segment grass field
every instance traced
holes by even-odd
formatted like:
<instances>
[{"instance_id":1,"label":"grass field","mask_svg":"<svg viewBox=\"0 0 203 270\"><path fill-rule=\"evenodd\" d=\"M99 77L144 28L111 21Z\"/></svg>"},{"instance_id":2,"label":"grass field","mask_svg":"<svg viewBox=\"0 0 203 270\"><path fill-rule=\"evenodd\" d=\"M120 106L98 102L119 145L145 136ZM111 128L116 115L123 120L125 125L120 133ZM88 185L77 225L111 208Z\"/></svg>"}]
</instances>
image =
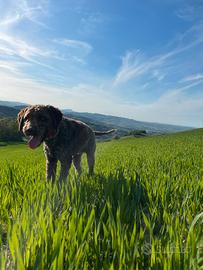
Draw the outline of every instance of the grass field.
<instances>
[{"instance_id":1,"label":"grass field","mask_svg":"<svg viewBox=\"0 0 203 270\"><path fill-rule=\"evenodd\" d=\"M83 160L84 172L79 181L72 167L69 179L61 188L57 184L53 185L45 182L45 161L41 147L34 151L28 149L26 145L0 146L0 269L98 269L176 269L203 269L203 130L199 129L194 131L165 136L149 137L141 139L123 139L110 142L98 143L97 148L95 176L91 177L87 175L86 159Z\"/></svg>"}]
</instances>

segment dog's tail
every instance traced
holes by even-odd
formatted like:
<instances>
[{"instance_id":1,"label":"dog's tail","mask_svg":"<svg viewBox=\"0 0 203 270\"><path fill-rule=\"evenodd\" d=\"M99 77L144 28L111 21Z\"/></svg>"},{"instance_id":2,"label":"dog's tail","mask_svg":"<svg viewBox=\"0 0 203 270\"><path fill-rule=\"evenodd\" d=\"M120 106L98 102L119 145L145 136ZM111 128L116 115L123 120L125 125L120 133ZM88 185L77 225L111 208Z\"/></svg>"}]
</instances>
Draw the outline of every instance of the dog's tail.
<instances>
[{"instance_id":1,"label":"dog's tail","mask_svg":"<svg viewBox=\"0 0 203 270\"><path fill-rule=\"evenodd\" d=\"M104 131L94 131L94 133L96 136L107 135L112 133L116 131L116 129L110 129L112 130Z\"/></svg>"}]
</instances>

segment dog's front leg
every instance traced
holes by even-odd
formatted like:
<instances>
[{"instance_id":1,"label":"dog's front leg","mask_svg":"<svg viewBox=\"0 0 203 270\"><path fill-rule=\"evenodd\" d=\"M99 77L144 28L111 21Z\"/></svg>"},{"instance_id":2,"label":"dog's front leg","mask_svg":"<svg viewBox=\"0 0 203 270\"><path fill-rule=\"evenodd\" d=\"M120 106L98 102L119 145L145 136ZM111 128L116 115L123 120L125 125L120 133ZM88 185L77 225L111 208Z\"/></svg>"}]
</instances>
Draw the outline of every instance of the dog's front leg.
<instances>
[{"instance_id":1,"label":"dog's front leg","mask_svg":"<svg viewBox=\"0 0 203 270\"><path fill-rule=\"evenodd\" d=\"M70 167L71 167L72 159L71 155L70 157L66 158L67 159L60 160L61 165L61 169L59 178L59 182L63 182L62 181L67 179Z\"/></svg>"},{"instance_id":2,"label":"dog's front leg","mask_svg":"<svg viewBox=\"0 0 203 270\"><path fill-rule=\"evenodd\" d=\"M54 182L56 177L56 171L57 163L57 159L52 158L48 158L46 161L46 177L47 181L53 180L51 181Z\"/></svg>"}]
</instances>

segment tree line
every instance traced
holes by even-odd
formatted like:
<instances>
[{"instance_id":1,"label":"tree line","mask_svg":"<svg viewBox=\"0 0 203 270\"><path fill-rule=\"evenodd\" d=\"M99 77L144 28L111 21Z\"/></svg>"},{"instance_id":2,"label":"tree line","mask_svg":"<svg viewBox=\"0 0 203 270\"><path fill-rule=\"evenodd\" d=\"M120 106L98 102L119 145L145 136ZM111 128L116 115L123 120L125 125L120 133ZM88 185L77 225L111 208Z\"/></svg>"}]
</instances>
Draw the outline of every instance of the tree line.
<instances>
[{"instance_id":1,"label":"tree line","mask_svg":"<svg viewBox=\"0 0 203 270\"><path fill-rule=\"evenodd\" d=\"M22 136L18 130L18 124L15 118L1 118L0 121L0 141L4 142L21 141L22 141Z\"/></svg>"}]
</instances>

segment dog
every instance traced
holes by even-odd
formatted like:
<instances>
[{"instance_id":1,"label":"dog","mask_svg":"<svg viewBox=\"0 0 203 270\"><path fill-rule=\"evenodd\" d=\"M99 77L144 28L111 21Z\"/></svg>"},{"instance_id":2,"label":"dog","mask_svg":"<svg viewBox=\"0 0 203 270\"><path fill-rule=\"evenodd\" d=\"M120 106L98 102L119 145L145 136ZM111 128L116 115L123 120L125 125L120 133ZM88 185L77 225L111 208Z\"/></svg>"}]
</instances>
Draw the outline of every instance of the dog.
<instances>
[{"instance_id":1,"label":"dog","mask_svg":"<svg viewBox=\"0 0 203 270\"><path fill-rule=\"evenodd\" d=\"M86 152L90 176L94 173L96 142L94 137L96 136L109 134L115 131L114 129L103 132L101 131L94 131L86 124L80 121L65 117L59 109L49 105L35 105L24 108L20 111L17 118L19 127L19 131L23 133L28 140L28 144L31 149L35 149L44 143L44 151L46 159L46 176L47 180L55 181L56 175L57 162L60 161L61 167L59 179L60 182L68 177L69 170L71 166L72 161L79 176L82 172L81 163L81 155Z\"/></svg>"}]
</instances>

